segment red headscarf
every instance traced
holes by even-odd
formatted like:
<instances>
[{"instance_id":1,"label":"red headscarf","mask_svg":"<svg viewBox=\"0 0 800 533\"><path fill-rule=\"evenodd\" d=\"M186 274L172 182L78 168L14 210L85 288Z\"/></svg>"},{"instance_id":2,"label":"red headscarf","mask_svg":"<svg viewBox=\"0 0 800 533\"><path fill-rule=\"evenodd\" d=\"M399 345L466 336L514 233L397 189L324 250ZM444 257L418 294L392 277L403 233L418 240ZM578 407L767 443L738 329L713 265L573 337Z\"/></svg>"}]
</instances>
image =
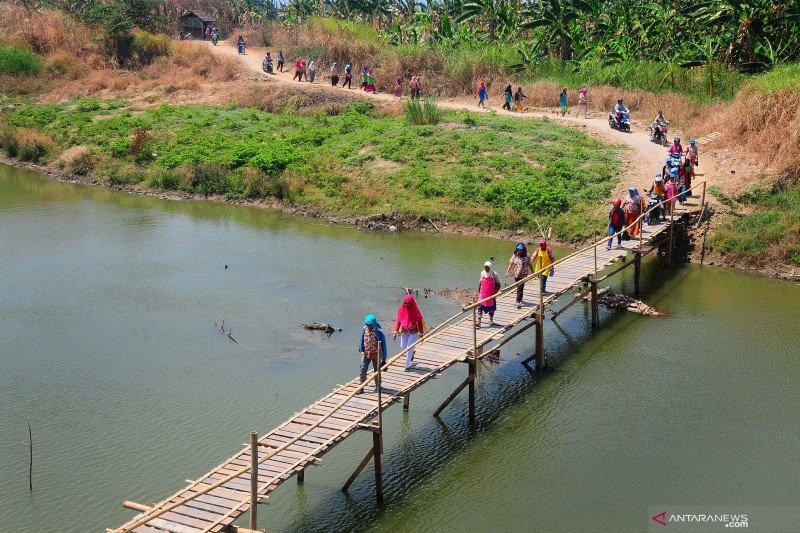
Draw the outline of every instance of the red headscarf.
<instances>
[{"instance_id":1,"label":"red headscarf","mask_svg":"<svg viewBox=\"0 0 800 533\"><path fill-rule=\"evenodd\" d=\"M406 295L403 302L400 306L397 313L397 320L400 325L405 328L410 328L422 321L422 315L415 300L412 295Z\"/></svg>"}]
</instances>

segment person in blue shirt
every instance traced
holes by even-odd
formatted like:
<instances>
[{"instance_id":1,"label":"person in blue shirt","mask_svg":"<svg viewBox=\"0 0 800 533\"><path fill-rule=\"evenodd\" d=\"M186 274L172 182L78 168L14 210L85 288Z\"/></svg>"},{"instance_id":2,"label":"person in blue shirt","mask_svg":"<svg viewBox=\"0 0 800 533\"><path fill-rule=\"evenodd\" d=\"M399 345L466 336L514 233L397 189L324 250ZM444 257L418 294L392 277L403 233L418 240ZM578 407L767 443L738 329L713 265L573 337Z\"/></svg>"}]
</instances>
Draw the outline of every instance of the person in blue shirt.
<instances>
[{"instance_id":1,"label":"person in blue shirt","mask_svg":"<svg viewBox=\"0 0 800 533\"><path fill-rule=\"evenodd\" d=\"M361 355L360 376L360 383L364 383L371 362L376 372L378 368L378 359L380 356L381 365L385 364L387 359L386 337L379 323L374 315L370 314L365 317L360 339L359 350Z\"/></svg>"}]
</instances>

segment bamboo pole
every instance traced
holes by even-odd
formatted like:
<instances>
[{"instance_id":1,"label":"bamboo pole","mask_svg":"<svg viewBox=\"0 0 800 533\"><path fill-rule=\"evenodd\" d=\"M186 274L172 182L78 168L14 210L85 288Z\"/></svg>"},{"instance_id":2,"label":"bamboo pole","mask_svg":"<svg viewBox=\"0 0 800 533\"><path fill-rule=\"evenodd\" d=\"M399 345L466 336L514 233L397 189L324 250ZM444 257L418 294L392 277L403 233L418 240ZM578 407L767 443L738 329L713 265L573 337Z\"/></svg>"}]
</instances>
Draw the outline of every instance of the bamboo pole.
<instances>
[{"instance_id":1,"label":"bamboo pole","mask_svg":"<svg viewBox=\"0 0 800 533\"><path fill-rule=\"evenodd\" d=\"M29 441L27 445L29 448L29 491L32 492L32 473L33 457L33 453L32 432L30 423L28 420L27 424L29 433Z\"/></svg>"},{"instance_id":2,"label":"bamboo pole","mask_svg":"<svg viewBox=\"0 0 800 533\"><path fill-rule=\"evenodd\" d=\"M251 492L250 496L249 527L252 529L257 529L258 486L258 437L257 432L250 431L250 445L251 457L250 488Z\"/></svg>"},{"instance_id":3,"label":"bamboo pole","mask_svg":"<svg viewBox=\"0 0 800 533\"><path fill-rule=\"evenodd\" d=\"M377 371L376 386L377 392L378 412L377 416L378 420L378 430L380 434L380 448L378 452L382 454L382 410L383 412L382 403L382 392L381 371L382 367L381 352L381 344L378 340L378 358Z\"/></svg>"}]
</instances>

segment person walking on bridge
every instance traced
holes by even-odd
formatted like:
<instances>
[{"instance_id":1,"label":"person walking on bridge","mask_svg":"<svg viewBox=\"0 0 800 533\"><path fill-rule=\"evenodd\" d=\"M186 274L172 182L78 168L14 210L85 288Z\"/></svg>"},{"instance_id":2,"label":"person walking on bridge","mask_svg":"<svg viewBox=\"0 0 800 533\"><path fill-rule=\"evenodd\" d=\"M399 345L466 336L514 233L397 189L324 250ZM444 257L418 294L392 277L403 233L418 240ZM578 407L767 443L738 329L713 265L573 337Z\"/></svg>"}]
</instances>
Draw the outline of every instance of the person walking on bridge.
<instances>
[{"instance_id":1,"label":"person walking on bridge","mask_svg":"<svg viewBox=\"0 0 800 533\"><path fill-rule=\"evenodd\" d=\"M497 273L493 270L491 261L486 261L480 275L478 291L478 300L481 301L496 294L500 290L501 282ZM495 298L481 302L477 312L476 327L481 327L482 314L485 312L489 315L490 325L494 325L493 317L497 307Z\"/></svg>"},{"instance_id":2,"label":"person walking on bridge","mask_svg":"<svg viewBox=\"0 0 800 533\"><path fill-rule=\"evenodd\" d=\"M401 350L404 350L416 342L416 340L424 335L425 323L414 297L409 294L404 299L397 312L397 318L394 327L393 336L393 340L397 339L398 333L400 336ZM415 350L412 348L406 352L405 365L405 370L408 371L416 364L412 363Z\"/></svg>"},{"instance_id":3,"label":"person walking on bridge","mask_svg":"<svg viewBox=\"0 0 800 533\"><path fill-rule=\"evenodd\" d=\"M515 282L518 282L534 272L532 265L531 257L528 255L526 247L524 243L521 242L517 244L504 276L508 277L509 272L513 271ZM517 285L516 296L516 304L518 310L522 307L524 288L524 283Z\"/></svg>"},{"instance_id":4,"label":"person walking on bridge","mask_svg":"<svg viewBox=\"0 0 800 533\"><path fill-rule=\"evenodd\" d=\"M549 276L554 275L554 267L550 265L555 262L555 258L551 248L548 247L546 239L541 239L535 254L532 257L533 263L532 268L533 272L541 271L539 275L540 277L541 289L543 293L546 292L546 284Z\"/></svg>"},{"instance_id":5,"label":"person walking on bridge","mask_svg":"<svg viewBox=\"0 0 800 533\"><path fill-rule=\"evenodd\" d=\"M379 323L374 315L370 314L365 317L360 339L359 350L361 355L360 376L360 382L364 384L370 363L377 372L379 357L382 365L385 364L387 357L386 338Z\"/></svg>"},{"instance_id":6,"label":"person walking on bridge","mask_svg":"<svg viewBox=\"0 0 800 533\"><path fill-rule=\"evenodd\" d=\"M617 233L617 248L621 248L622 234L620 233L625 224L625 214L621 207L622 200L618 198L613 201L613 206L609 214L608 234L609 238L607 244L607 251L612 249L613 235Z\"/></svg>"},{"instance_id":7,"label":"person walking on bridge","mask_svg":"<svg viewBox=\"0 0 800 533\"><path fill-rule=\"evenodd\" d=\"M636 188L630 187L628 196L626 196L622 203L622 208L625 212L625 226L631 226L627 229L629 237L636 237L639 232L639 221L635 225L634 223L641 213L641 206L642 202L640 197L636 193Z\"/></svg>"}]
</instances>

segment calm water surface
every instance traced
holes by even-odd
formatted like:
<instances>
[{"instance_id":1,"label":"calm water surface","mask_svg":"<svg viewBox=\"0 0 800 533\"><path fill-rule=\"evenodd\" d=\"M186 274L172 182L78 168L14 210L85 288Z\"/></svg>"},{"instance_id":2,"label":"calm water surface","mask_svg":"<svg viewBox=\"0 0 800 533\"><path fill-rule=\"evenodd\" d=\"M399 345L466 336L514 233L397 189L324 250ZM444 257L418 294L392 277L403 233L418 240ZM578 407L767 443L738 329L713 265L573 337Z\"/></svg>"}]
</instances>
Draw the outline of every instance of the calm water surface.
<instances>
[{"instance_id":1,"label":"calm water surface","mask_svg":"<svg viewBox=\"0 0 800 533\"><path fill-rule=\"evenodd\" d=\"M452 236L366 233L255 209L198 202L170 202L51 182L37 175L0 166L0 532L92 532L119 525L135 513L119 507L124 498L145 503L161 499L237 450L252 429L262 433L356 374L358 326L365 313L373 312L388 326L404 287L471 287L483 261L494 256L502 269L511 243ZM587 327L587 311L579 305L546 328L546 343L555 368L533 376L517 363L533 349L532 334L521 336L502 352L502 363L480 371L478 424L467 425L464 397L456 400L437 424L429 414L464 376L466 369L457 366L413 395L409 414L393 407L386 415L385 506L375 505L370 469L344 494L337 490L369 448L369 435L352 436L307 473L304 487L290 480L261 508L259 526L274 531L509 531L644 530L650 508L666 505L798 505L800 494L800 287L729 271L689 266L668 271L652 260L645 267L644 299L668 313L663 320L603 312L604 329L593 335ZM427 320L433 324L455 312L453 304L439 297L421 300ZM27 421L34 427L34 493L27 492ZM301 329L302 322L329 321L345 331L328 338ZM220 314L242 345L235 345L214 328ZM617 282L630 291L629 276Z\"/></svg>"}]
</instances>

